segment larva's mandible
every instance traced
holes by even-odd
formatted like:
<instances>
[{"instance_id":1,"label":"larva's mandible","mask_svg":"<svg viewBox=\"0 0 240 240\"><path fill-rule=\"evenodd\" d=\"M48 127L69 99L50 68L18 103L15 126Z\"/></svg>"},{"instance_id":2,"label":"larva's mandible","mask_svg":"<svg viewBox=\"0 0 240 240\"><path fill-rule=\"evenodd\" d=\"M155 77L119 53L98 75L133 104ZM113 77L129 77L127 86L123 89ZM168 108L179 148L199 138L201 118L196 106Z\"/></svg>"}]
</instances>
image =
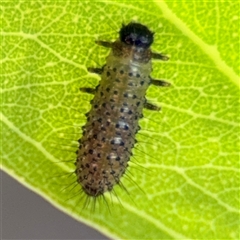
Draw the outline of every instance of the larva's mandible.
<instances>
[{"instance_id":1,"label":"larva's mandible","mask_svg":"<svg viewBox=\"0 0 240 240\"><path fill-rule=\"evenodd\" d=\"M139 129L138 122L142 115L143 107L154 110L159 110L159 108L147 102L145 96L148 86L152 84L159 86L170 86L166 81L153 79L149 76L152 68L151 61L152 58L166 60L169 58L159 53L153 53L150 48L153 41L153 33L145 26L139 23L131 22L127 25L123 25L119 32L120 38L114 42L96 41L97 44L111 49L111 53L106 60L106 64L101 68L89 68L89 71L102 75L100 83L95 89L87 88L81 88L82 91L96 94L91 102L92 108L87 115L87 122L83 129L83 135L79 142L79 148L77 152L76 169L77 180L86 194L90 196L97 197L107 191L112 191L114 184L119 184L122 176L125 172L135 143L135 135Z\"/></svg>"}]
</instances>

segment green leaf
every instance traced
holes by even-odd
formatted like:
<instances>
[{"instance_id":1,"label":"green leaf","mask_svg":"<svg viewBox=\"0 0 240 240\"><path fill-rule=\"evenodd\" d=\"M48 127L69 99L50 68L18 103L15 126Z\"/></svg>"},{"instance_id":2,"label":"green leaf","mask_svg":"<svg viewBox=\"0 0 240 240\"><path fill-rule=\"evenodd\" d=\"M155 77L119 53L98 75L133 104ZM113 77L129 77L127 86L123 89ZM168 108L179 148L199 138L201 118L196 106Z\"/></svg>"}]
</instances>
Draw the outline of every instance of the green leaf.
<instances>
[{"instance_id":1,"label":"green leaf","mask_svg":"<svg viewBox=\"0 0 240 240\"><path fill-rule=\"evenodd\" d=\"M176 1L157 1L119 1L97 2L7 1L1 3L1 53L1 75L2 169L30 189L42 196L61 210L75 218L91 225L112 238L125 239L236 239L239 235L239 68L239 2L232 1L228 2ZM121 180L129 195L122 186L116 186L112 194L107 193L104 198L99 198L95 203L82 194L73 174L63 175L74 171L75 152L78 146L77 141L81 136L81 128L86 122L84 113L89 112L91 95L79 92L79 87L92 87L97 85L99 77L87 72L89 66L102 66L109 51L94 44L95 40L116 40L122 22L127 23L133 19L146 25L155 32L154 51L166 53L171 59L167 62L154 61L152 74L154 78L165 79L173 84L170 88L150 87L147 94L149 100L162 107L161 113L144 111L145 118L140 121L141 130L137 136L138 142L134 150L128 173ZM63 191L64 186L70 186Z\"/></svg>"}]
</instances>

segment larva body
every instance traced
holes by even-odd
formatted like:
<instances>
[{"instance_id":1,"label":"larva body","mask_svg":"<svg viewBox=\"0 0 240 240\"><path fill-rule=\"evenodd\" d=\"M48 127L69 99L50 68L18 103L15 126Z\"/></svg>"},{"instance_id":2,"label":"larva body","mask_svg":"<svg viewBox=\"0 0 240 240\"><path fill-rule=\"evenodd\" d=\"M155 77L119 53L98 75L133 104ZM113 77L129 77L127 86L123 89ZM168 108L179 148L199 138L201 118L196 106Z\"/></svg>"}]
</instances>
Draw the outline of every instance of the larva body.
<instances>
[{"instance_id":1,"label":"larva body","mask_svg":"<svg viewBox=\"0 0 240 240\"><path fill-rule=\"evenodd\" d=\"M106 61L106 65L101 69L94 69L93 71L101 74L101 81L95 91L95 95L92 101L92 108L87 115L87 122L83 129L83 135L79 142L79 147L76 165L76 170L77 180L85 193L91 196L96 197L107 191L111 191L114 185L119 183L122 176L125 172L135 143L135 135L139 129L138 122L142 115L143 106L156 110L157 108L146 102L145 95L148 87L153 79L150 78L152 53L149 47L153 40L153 33L148 30L147 27L137 23L131 23L120 30L120 39L113 43L101 42L97 43L106 47L111 47L112 50ZM159 53L158 58L165 59Z\"/></svg>"}]
</instances>

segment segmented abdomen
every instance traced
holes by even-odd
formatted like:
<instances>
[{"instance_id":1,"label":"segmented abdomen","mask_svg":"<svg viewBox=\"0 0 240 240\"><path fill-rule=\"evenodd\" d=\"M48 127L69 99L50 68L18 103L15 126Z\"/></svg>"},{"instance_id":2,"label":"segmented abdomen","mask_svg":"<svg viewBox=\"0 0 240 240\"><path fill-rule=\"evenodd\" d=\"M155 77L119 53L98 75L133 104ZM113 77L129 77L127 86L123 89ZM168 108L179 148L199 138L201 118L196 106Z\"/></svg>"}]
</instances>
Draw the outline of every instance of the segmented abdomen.
<instances>
[{"instance_id":1,"label":"segmented abdomen","mask_svg":"<svg viewBox=\"0 0 240 240\"><path fill-rule=\"evenodd\" d=\"M78 152L76 172L79 183L87 194L91 196L97 196L102 194L106 191L112 190L113 186L119 182L127 167L135 141L135 135L139 128L138 121L142 115L142 111L145 101L145 97L146 91L150 83L149 75L151 70L151 61L144 63L139 63L129 58L116 57L111 53L108 58L101 75L101 80L94 97L92 101L92 108L87 115L88 119L81 138Z\"/></svg>"}]
</instances>

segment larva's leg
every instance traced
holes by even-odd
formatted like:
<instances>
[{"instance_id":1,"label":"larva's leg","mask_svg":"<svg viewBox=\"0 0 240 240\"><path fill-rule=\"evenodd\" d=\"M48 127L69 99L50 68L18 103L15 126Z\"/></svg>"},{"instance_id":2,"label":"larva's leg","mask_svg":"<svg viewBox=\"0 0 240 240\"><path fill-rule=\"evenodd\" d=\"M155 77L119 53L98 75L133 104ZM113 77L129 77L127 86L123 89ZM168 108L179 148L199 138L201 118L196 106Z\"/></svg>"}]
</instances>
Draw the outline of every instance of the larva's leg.
<instances>
[{"instance_id":1,"label":"larva's leg","mask_svg":"<svg viewBox=\"0 0 240 240\"><path fill-rule=\"evenodd\" d=\"M103 66L102 68L94 68L90 67L86 69L88 70L88 71L92 73L99 74L99 75L102 74L103 70Z\"/></svg>"},{"instance_id":2,"label":"larva's leg","mask_svg":"<svg viewBox=\"0 0 240 240\"><path fill-rule=\"evenodd\" d=\"M169 87L171 84L170 83L163 80L158 79L154 79L150 78L151 80L151 84L155 85L156 86Z\"/></svg>"},{"instance_id":3,"label":"larva's leg","mask_svg":"<svg viewBox=\"0 0 240 240\"><path fill-rule=\"evenodd\" d=\"M95 94L96 90L97 89L89 88L80 88L80 91L92 94Z\"/></svg>"},{"instance_id":4,"label":"larva's leg","mask_svg":"<svg viewBox=\"0 0 240 240\"><path fill-rule=\"evenodd\" d=\"M161 108L152 104L148 102L145 102L144 107L150 110L156 111L160 111Z\"/></svg>"},{"instance_id":5,"label":"larva's leg","mask_svg":"<svg viewBox=\"0 0 240 240\"><path fill-rule=\"evenodd\" d=\"M159 53L157 53L151 52L151 57L155 59L160 59L161 60L166 61L170 58L166 56Z\"/></svg>"},{"instance_id":6,"label":"larva's leg","mask_svg":"<svg viewBox=\"0 0 240 240\"><path fill-rule=\"evenodd\" d=\"M112 48L113 43L112 42L104 41L98 40L100 41L95 41L95 43L101 46L108 48Z\"/></svg>"}]
</instances>

